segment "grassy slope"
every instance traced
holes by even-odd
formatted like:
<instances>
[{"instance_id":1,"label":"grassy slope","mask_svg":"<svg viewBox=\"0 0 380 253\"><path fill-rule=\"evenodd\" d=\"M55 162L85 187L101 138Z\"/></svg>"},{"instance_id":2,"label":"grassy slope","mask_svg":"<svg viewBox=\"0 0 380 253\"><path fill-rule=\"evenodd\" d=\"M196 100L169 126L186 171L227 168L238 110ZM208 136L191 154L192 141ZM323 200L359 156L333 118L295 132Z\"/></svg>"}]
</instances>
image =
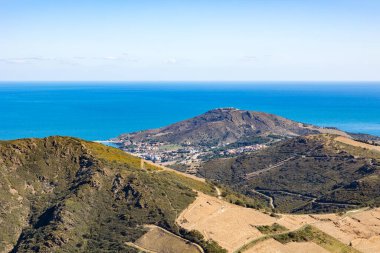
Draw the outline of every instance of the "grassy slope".
<instances>
[{"instance_id":1,"label":"grassy slope","mask_svg":"<svg viewBox=\"0 0 380 253\"><path fill-rule=\"evenodd\" d=\"M284 244L291 242L308 242L310 241L315 243L326 249L328 251L332 253L360 253L356 249L344 244L336 239L326 234L313 226L307 225L301 229L294 232L290 232L285 234L277 235L273 235L273 238L280 242Z\"/></svg>"},{"instance_id":2,"label":"grassy slope","mask_svg":"<svg viewBox=\"0 0 380 253\"><path fill-rule=\"evenodd\" d=\"M142 224L156 224L178 234L179 230L174 221L177 215L195 199L196 194L192 189L210 193L214 191L211 185L195 181L174 173L164 172L153 167L146 170L140 170L140 159L113 148L72 138L50 137L45 139L28 139L0 143L0 221L0 239L0 251L9 250L13 248L15 252L42 251L69 252L101 252L112 251L135 252L136 250L127 246L124 242L137 240L145 231Z\"/></svg>"},{"instance_id":3,"label":"grassy slope","mask_svg":"<svg viewBox=\"0 0 380 253\"><path fill-rule=\"evenodd\" d=\"M194 253L201 253L199 246L190 243L186 240L166 231L162 229L157 227L153 227L145 234L134 243L142 248L150 250L154 252L158 252L175 253L179 252Z\"/></svg>"},{"instance_id":4,"label":"grassy slope","mask_svg":"<svg viewBox=\"0 0 380 253\"><path fill-rule=\"evenodd\" d=\"M268 234L261 237L252 241L238 250L237 253L241 253L254 246L268 239L272 238L278 241L283 244L294 242L313 242L325 249L329 252L334 253L360 253L359 251L350 246L346 245L333 237L310 225L307 225L294 231L289 232Z\"/></svg>"},{"instance_id":5,"label":"grassy slope","mask_svg":"<svg viewBox=\"0 0 380 253\"><path fill-rule=\"evenodd\" d=\"M281 233L287 231L288 229L277 223L275 223L271 225L257 226L255 227L263 234L272 234Z\"/></svg>"}]
</instances>

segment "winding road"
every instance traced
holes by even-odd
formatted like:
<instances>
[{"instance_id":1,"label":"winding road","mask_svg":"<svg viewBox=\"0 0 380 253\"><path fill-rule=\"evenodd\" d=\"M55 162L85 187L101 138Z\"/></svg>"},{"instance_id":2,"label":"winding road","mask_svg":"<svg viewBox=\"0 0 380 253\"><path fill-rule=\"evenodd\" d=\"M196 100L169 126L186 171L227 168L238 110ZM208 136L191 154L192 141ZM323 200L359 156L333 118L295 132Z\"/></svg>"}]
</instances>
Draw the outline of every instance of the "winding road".
<instances>
[{"instance_id":1,"label":"winding road","mask_svg":"<svg viewBox=\"0 0 380 253\"><path fill-rule=\"evenodd\" d=\"M268 199L269 204L270 208L275 209L274 205L274 201L273 197L272 197L268 195L266 195L260 192L255 190L251 190L252 192L261 196L267 199Z\"/></svg>"},{"instance_id":2,"label":"winding road","mask_svg":"<svg viewBox=\"0 0 380 253\"><path fill-rule=\"evenodd\" d=\"M273 197L264 193L263 192L275 193L279 193L297 197L309 199L311 201L308 203L314 203L322 205L331 205L347 207L355 207L359 206L357 204L343 203L329 202L319 201L318 202L316 197L312 197L298 193L294 193L286 191L280 190L252 190L255 192L266 196L272 200L272 206L273 204Z\"/></svg>"}]
</instances>

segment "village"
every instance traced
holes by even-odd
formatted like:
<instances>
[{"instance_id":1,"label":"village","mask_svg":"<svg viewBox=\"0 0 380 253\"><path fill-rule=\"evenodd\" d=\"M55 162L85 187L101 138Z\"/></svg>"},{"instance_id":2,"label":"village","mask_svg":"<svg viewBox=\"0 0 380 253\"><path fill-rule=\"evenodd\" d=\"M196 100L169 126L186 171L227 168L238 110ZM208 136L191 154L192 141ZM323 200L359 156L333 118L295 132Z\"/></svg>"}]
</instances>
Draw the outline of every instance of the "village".
<instances>
[{"instance_id":1,"label":"village","mask_svg":"<svg viewBox=\"0 0 380 253\"><path fill-rule=\"evenodd\" d=\"M196 174L197 169L202 162L214 158L232 157L243 153L252 152L268 147L264 144L257 144L238 147L228 146L230 145L220 146L214 146L210 147L204 146L194 146L189 143L184 143L180 145L162 142L133 142L129 141L123 143L119 146L122 150L158 164L166 166L173 167L178 169L183 168L184 171L190 174Z\"/></svg>"}]
</instances>

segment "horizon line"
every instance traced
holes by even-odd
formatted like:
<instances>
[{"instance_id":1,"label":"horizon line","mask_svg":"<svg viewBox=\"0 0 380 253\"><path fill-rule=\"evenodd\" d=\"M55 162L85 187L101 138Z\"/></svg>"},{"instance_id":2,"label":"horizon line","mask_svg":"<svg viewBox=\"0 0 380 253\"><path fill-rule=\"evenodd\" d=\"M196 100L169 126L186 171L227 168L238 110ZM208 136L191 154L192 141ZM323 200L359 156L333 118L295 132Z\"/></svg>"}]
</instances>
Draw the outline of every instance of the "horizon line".
<instances>
[{"instance_id":1,"label":"horizon line","mask_svg":"<svg viewBox=\"0 0 380 253\"><path fill-rule=\"evenodd\" d=\"M380 80L0 80L0 84L7 83L121 83L119 84L126 83L124 84L131 83L167 83L169 84L174 83L245 83L249 84L258 83L379 83L380 85Z\"/></svg>"}]
</instances>

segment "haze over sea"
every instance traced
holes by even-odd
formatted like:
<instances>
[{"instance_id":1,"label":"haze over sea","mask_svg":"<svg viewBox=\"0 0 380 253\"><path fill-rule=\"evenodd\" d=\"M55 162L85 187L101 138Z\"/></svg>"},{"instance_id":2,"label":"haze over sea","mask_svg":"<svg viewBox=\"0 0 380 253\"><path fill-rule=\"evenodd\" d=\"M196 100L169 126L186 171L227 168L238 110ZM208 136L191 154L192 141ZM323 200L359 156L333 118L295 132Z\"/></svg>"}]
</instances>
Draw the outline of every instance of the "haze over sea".
<instances>
[{"instance_id":1,"label":"haze over sea","mask_svg":"<svg viewBox=\"0 0 380 253\"><path fill-rule=\"evenodd\" d=\"M73 136L91 140L105 140L116 136L122 133L160 127L198 115L214 108L229 107L273 113L298 121L323 126L333 126L351 132L359 132L380 135L380 83L290 83L235 83L231 82L211 83L190 83L176 82L166 83L162 82L152 83L121 83L91 82L50 83L26 82L10 83L2 82L0 86L0 139L4 140L28 137L43 137L53 135Z\"/></svg>"}]
</instances>

